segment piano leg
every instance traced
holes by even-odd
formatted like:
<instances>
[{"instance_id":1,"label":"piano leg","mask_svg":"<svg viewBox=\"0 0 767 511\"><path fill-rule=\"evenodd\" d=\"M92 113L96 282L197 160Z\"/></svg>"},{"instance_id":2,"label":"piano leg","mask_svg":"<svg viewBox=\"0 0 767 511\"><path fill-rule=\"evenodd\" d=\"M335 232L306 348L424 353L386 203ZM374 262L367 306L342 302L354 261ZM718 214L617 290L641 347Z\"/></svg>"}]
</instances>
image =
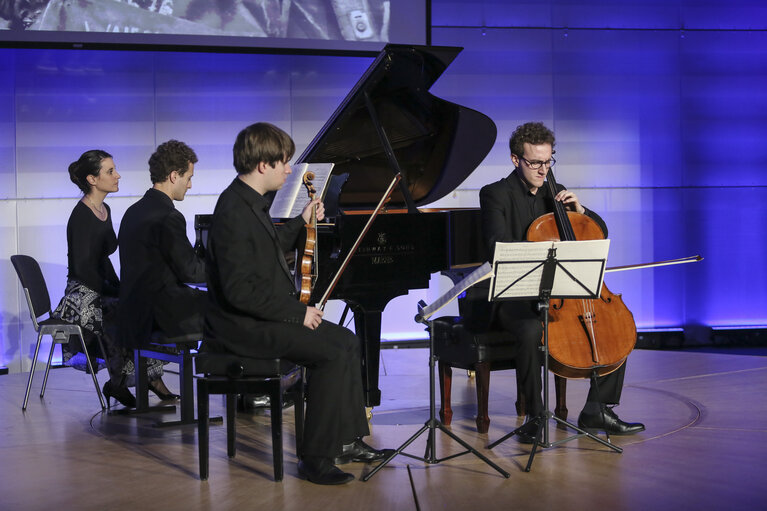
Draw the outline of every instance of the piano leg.
<instances>
[{"instance_id":1,"label":"piano leg","mask_svg":"<svg viewBox=\"0 0 767 511\"><path fill-rule=\"evenodd\" d=\"M361 340L362 376L366 407L372 407L380 405L381 397L381 392L378 387L379 377L380 348L381 334L381 324L382 310L366 310L359 306L353 307L356 333Z\"/></svg>"}]
</instances>

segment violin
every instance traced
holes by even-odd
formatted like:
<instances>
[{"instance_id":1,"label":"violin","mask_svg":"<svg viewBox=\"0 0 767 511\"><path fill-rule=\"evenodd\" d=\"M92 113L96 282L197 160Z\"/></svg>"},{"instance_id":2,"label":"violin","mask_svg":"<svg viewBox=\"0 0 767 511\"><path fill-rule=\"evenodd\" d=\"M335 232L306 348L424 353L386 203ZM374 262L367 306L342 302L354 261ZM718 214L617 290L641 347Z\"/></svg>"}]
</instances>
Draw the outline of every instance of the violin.
<instances>
[{"instance_id":1,"label":"violin","mask_svg":"<svg viewBox=\"0 0 767 511\"><path fill-rule=\"evenodd\" d=\"M299 298L302 303L308 305L311 297L312 291L318 275L315 259L317 252L317 228L316 205L312 208L310 221L305 224L306 234L306 238L303 251L300 260L300 271L296 272L296 286L299 291ZM303 184L306 188L310 201L314 200L316 192L312 182L315 177L313 172L307 171L302 178Z\"/></svg>"},{"instance_id":2,"label":"violin","mask_svg":"<svg viewBox=\"0 0 767 511\"><path fill-rule=\"evenodd\" d=\"M624 303L620 295L613 293L603 284L599 297L594 299L550 299L549 304L549 348L550 368L555 374L567 378L589 378L594 372L600 377L616 370L623 364L635 345L637 334L633 315ZM564 241L604 239L604 234L598 223L586 215L566 210L564 203L554 200L554 212L539 216L529 227L526 235L529 241ZM558 193L555 179L551 170L548 171L546 182L552 198Z\"/></svg>"},{"instance_id":3,"label":"violin","mask_svg":"<svg viewBox=\"0 0 767 511\"><path fill-rule=\"evenodd\" d=\"M313 206L311 213L310 221L305 224L306 236L303 252L297 265L296 278L296 287L299 293L299 298L302 303L309 304L318 275L318 266L316 262L316 257L318 253L317 244L317 227L316 206ZM369 230L376 217L388 202L396 186L402 178L401 174L397 173L393 178L390 184L341 264L331 280L319 301L316 305L318 309L323 310L331 294L354 254L355 254L362 240ZM307 170L302 179L307 191L310 201L314 200L316 193L312 180L316 177L313 172Z\"/></svg>"}]
</instances>

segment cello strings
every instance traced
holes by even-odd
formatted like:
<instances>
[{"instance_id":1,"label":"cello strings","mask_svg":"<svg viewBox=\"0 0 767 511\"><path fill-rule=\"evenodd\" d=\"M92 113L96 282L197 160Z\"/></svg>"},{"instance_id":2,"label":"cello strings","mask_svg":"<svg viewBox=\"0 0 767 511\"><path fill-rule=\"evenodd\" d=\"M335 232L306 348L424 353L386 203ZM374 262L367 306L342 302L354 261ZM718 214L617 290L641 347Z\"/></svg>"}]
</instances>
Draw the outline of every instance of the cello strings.
<instances>
[{"instance_id":1,"label":"cello strings","mask_svg":"<svg viewBox=\"0 0 767 511\"><path fill-rule=\"evenodd\" d=\"M592 299L581 299L579 306L582 320L586 323L588 339L591 346L592 356L593 363L599 364L599 354L597 349L596 336L596 332L594 324L596 321L596 312L593 304L594 300Z\"/></svg>"}]
</instances>

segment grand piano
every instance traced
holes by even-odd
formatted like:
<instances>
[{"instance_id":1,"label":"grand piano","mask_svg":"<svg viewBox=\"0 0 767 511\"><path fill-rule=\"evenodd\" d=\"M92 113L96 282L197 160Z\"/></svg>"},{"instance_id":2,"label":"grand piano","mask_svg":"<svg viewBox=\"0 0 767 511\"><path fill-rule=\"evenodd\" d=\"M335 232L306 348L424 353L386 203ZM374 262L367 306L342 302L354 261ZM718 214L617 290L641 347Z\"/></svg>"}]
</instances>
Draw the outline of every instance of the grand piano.
<instances>
[{"instance_id":1,"label":"grand piano","mask_svg":"<svg viewBox=\"0 0 767 511\"><path fill-rule=\"evenodd\" d=\"M418 210L419 206L429 204L452 192L483 160L495 142L497 131L494 122L482 113L438 98L429 93L430 88L460 52L462 48L386 45L295 163L334 163L325 201L328 224L319 224L316 261L319 272L310 304L318 301L395 175L399 172L402 177L384 211L378 215L329 297L345 301L354 314L355 331L363 343L363 383L367 407L380 404L381 395L378 383L382 312L389 301L413 289L427 288L432 273L480 263L486 259L482 246L479 210ZM197 216L198 239L207 222L203 215Z\"/></svg>"}]
</instances>

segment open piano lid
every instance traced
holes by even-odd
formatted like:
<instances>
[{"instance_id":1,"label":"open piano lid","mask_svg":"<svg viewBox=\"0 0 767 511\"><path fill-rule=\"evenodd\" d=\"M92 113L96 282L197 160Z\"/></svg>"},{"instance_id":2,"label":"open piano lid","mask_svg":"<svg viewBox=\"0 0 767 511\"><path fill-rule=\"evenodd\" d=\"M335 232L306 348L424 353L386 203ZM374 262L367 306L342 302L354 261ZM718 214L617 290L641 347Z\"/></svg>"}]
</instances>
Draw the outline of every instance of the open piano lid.
<instances>
[{"instance_id":1,"label":"open piano lid","mask_svg":"<svg viewBox=\"0 0 767 511\"><path fill-rule=\"evenodd\" d=\"M349 177L338 201L343 208L370 207L378 202L396 172L389 160L366 102L366 95L370 99L381 127L389 141L403 176L402 183L416 205L429 204L452 192L483 160L494 144L497 130L493 121L482 113L435 97L427 91L460 52L462 48L391 45L385 47L299 158L296 163L334 163L333 175L348 173ZM395 191L389 205L395 207L406 203L403 191Z\"/></svg>"}]
</instances>

